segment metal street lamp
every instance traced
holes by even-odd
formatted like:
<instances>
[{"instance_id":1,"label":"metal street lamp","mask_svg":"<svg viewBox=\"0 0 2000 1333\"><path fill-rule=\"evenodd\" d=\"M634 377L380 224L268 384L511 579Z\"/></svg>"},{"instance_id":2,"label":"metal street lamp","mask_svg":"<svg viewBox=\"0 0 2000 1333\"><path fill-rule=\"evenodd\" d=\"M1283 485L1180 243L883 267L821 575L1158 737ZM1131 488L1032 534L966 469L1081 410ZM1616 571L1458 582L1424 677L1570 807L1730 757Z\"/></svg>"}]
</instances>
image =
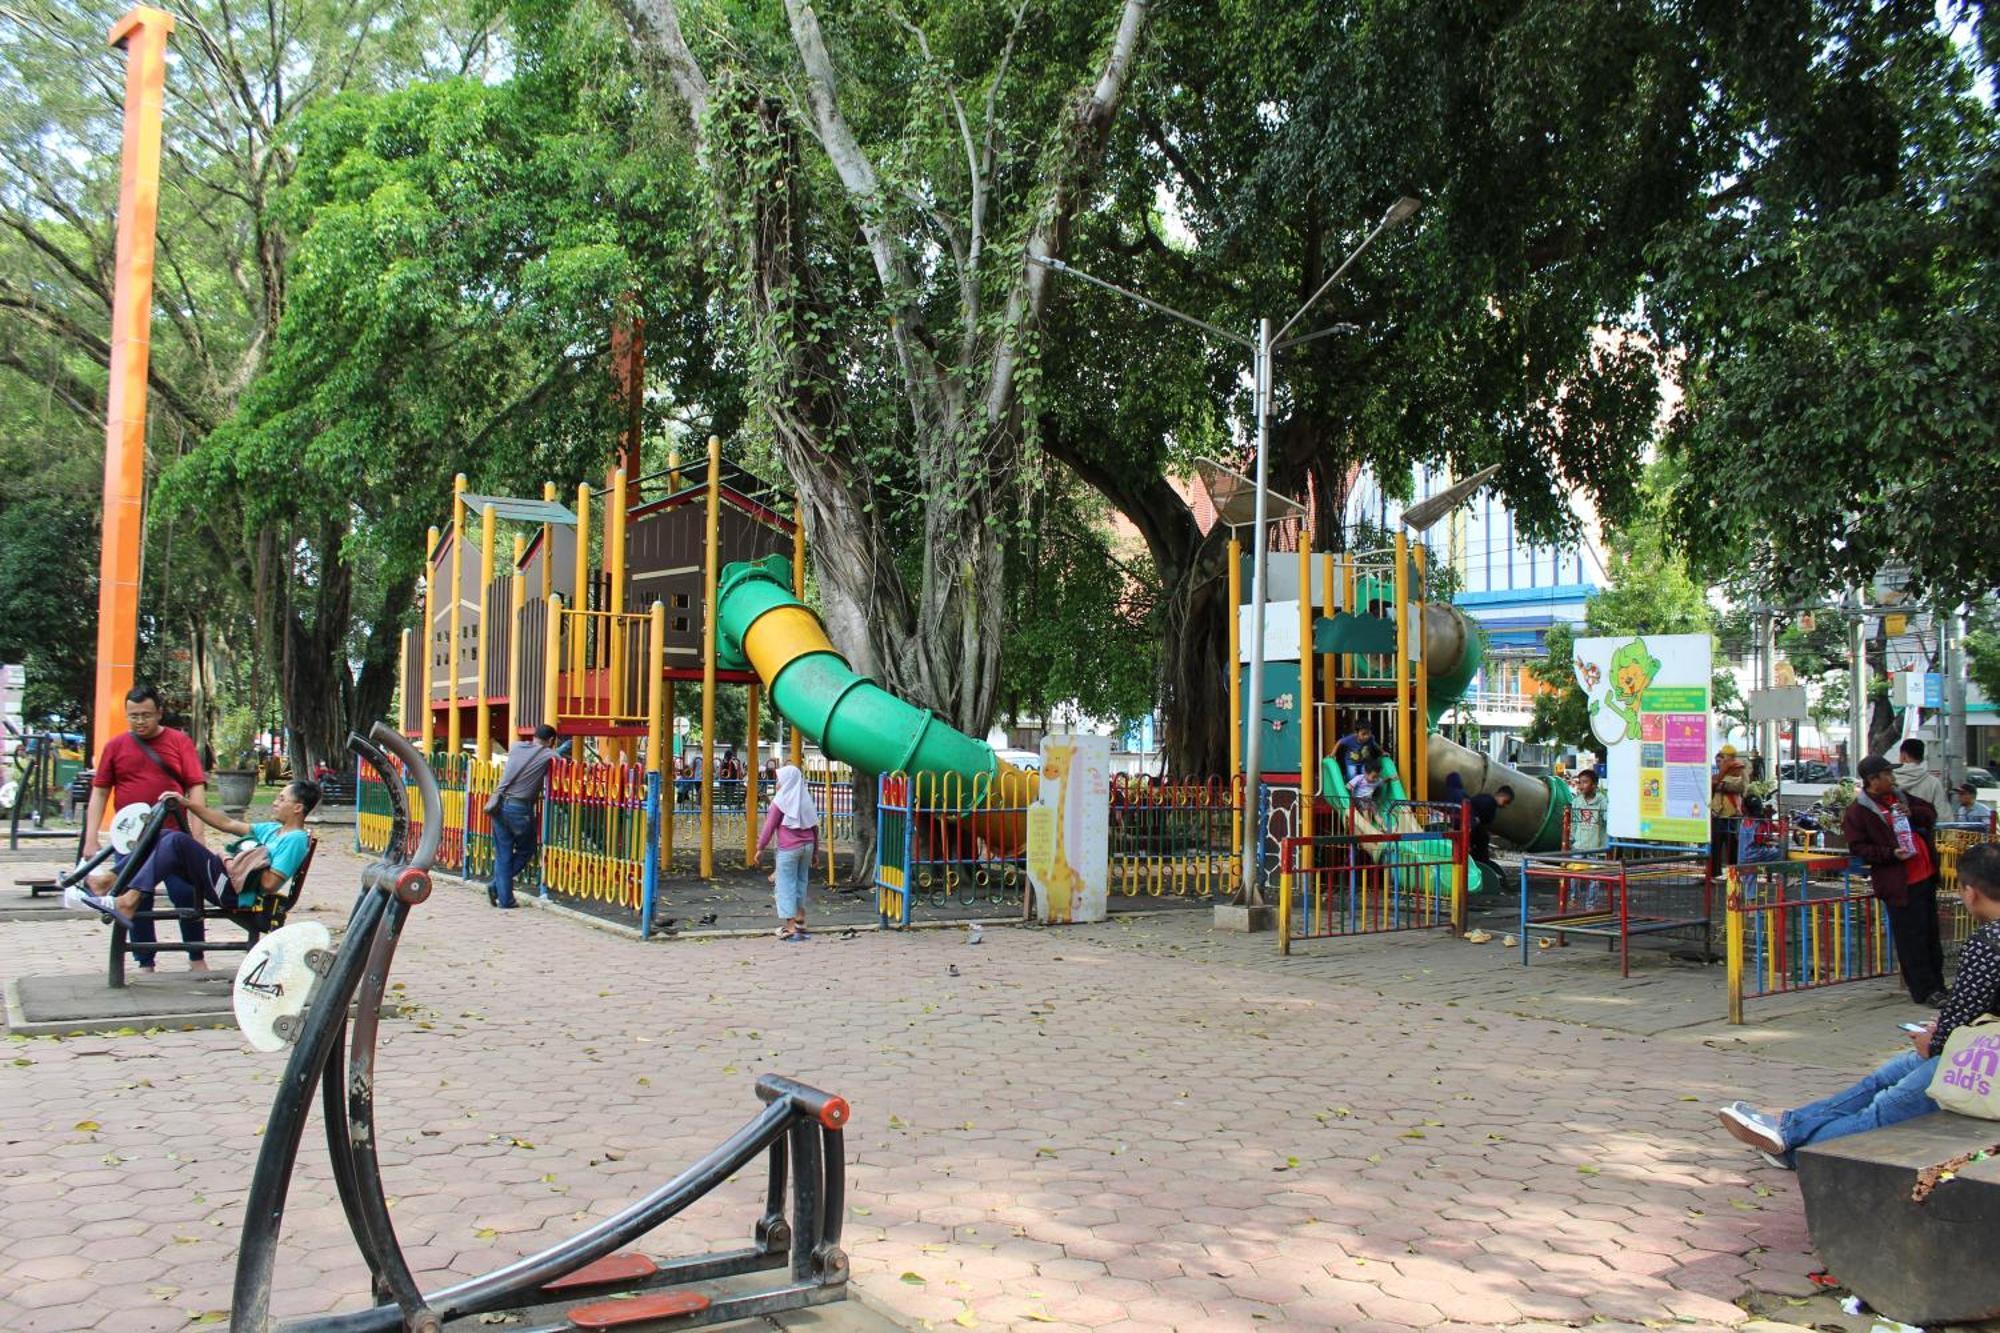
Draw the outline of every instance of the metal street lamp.
<instances>
[{"instance_id":1,"label":"metal street lamp","mask_svg":"<svg viewBox=\"0 0 2000 1333\"><path fill-rule=\"evenodd\" d=\"M1255 449L1250 651L1246 696L1248 710L1254 718L1261 713L1265 657L1265 618L1268 563L1267 536L1268 513L1267 500L1269 426L1272 402L1273 361L1276 353L1336 332L1356 330L1356 325L1341 323L1289 339L1284 336L1305 317L1383 233L1404 222L1420 208L1421 201L1407 196L1396 199L1379 221L1318 289L1274 332L1270 318L1260 319L1250 339L1067 265L1057 258L1029 253L1028 261L1099 286L1251 350ZM1255 805L1262 778L1261 728L1247 726L1244 747L1245 797L1254 831ZM1244 903L1254 905L1261 901L1255 882L1255 857L1243 855L1240 892ZM1243 725L1243 719L1232 719L1232 725Z\"/></svg>"}]
</instances>

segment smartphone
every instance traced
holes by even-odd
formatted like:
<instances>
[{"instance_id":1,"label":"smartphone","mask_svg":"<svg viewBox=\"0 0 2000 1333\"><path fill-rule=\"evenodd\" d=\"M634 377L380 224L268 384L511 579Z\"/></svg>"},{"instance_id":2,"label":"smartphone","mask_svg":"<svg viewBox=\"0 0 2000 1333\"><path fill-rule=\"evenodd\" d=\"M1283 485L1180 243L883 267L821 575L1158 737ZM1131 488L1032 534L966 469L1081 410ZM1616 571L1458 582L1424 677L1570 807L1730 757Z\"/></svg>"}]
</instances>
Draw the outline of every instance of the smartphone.
<instances>
[{"instance_id":1,"label":"smartphone","mask_svg":"<svg viewBox=\"0 0 2000 1333\"><path fill-rule=\"evenodd\" d=\"M1921 1023L1907 1022L1898 1025L1900 1029L1907 1033L1917 1033L1922 1032L1928 1029L1930 1025Z\"/></svg>"}]
</instances>

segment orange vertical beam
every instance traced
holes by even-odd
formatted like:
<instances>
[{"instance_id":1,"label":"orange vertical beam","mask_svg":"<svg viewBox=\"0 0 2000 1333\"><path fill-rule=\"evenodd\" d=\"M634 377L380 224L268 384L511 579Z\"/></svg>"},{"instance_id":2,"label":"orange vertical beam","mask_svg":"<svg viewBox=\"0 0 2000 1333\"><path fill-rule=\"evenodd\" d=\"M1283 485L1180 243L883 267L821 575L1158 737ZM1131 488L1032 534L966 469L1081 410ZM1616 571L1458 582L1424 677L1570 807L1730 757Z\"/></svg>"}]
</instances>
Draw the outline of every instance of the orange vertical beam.
<instances>
[{"instance_id":1,"label":"orange vertical beam","mask_svg":"<svg viewBox=\"0 0 2000 1333\"><path fill-rule=\"evenodd\" d=\"M141 6L130 11L109 31L109 45L126 48L127 66L107 402L93 741L97 753L124 728L123 696L134 686L143 538L146 415L167 41L175 20L162 10Z\"/></svg>"}]
</instances>

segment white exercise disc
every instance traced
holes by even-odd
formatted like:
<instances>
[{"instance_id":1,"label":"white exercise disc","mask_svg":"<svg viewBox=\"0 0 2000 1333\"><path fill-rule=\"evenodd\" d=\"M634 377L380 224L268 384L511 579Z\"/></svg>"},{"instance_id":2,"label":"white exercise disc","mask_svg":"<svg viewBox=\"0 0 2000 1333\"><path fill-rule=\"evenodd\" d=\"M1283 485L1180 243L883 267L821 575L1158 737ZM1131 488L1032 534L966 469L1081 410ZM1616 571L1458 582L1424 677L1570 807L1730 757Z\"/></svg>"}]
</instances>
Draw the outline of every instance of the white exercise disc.
<instances>
[{"instance_id":1,"label":"white exercise disc","mask_svg":"<svg viewBox=\"0 0 2000 1333\"><path fill-rule=\"evenodd\" d=\"M325 924L316 921L299 921L268 934L244 955L233 984L233 1009L239 1026L255 1050L271 1053L285 1049L290 1040L277 1030L281 1019L295 1019L304 1012L318 976L308 962L309 952L331 950L331 935Z\"/></svg>"},{"instance_id":2,"label":"white exercise disc","mask_svg":"<svg viewBox=\"0 0 2000 1333\"><path fill-rule=\"evenodd\" d=\"M142 803L132 803L122 808L117 812L109 828L108 839L114 850L121 856L129 855L152 812L152 806Z\"/></svg>"}]
</instances>

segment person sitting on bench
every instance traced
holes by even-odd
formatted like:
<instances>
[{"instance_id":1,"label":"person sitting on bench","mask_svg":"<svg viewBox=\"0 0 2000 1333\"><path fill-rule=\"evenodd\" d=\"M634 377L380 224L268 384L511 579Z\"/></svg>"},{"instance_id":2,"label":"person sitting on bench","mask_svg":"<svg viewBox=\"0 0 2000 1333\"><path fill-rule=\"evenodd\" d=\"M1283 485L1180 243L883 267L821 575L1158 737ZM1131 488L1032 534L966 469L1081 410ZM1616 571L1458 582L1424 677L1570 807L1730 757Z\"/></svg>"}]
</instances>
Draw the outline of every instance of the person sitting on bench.
<instances>
[{"instance_id":1,"label":"person sitting on bench","mask_svg":"<svg viewBox=\"0 0 2000 1333\"><path fill-rule=\"evenodd\" d=\"M1933 1022L1910 1035L1914 1049L1895 1057L1846 1090L1803 1107L1771 1115L1738 1100L1718 1112L1723 1127L1737 1139L1757 1149L1769 1164L1791 1170L1798 1147L1875 1129L1930 1113L1938 1109L1927 1093L1946 1043L1954 1030L1989 1013L2000 1013L2000 844L1982 844L1963 851L1958 869L1960 898L1978 925L1962 948L1956 985Z\"/></svg>"},{"instance_id":2,"label":"person sitting on bench","mask_svg":"<svg viewBox=\"0 0 2000 1333\"><path fill-rule=\"evenodd\" d=\"M200 821L241 840L230 860L258 847L268 861L251 871L240 890L231 888L231 865L191 835L177 830L162 830L145 862L134 871L125 891L114 900L72 889L71 905L117 918L126 925L136 946L153 943L152 922L142 914L150 912L157 888L164 883L180 917L184 940L191 945L206 939L197 904L202 900L227 912L254 904L256 894L275 894L296 874L311 849L304 822L321 798L320 788L313 782L298 779L283 789L272 804L276 820L250 824L171 794L164 799L178 801ZM201 950L189 950L190 970L205 971L208 967ZM152 951L134 948L143 970L153 967Z\"/></svg>"}]
</instances>

